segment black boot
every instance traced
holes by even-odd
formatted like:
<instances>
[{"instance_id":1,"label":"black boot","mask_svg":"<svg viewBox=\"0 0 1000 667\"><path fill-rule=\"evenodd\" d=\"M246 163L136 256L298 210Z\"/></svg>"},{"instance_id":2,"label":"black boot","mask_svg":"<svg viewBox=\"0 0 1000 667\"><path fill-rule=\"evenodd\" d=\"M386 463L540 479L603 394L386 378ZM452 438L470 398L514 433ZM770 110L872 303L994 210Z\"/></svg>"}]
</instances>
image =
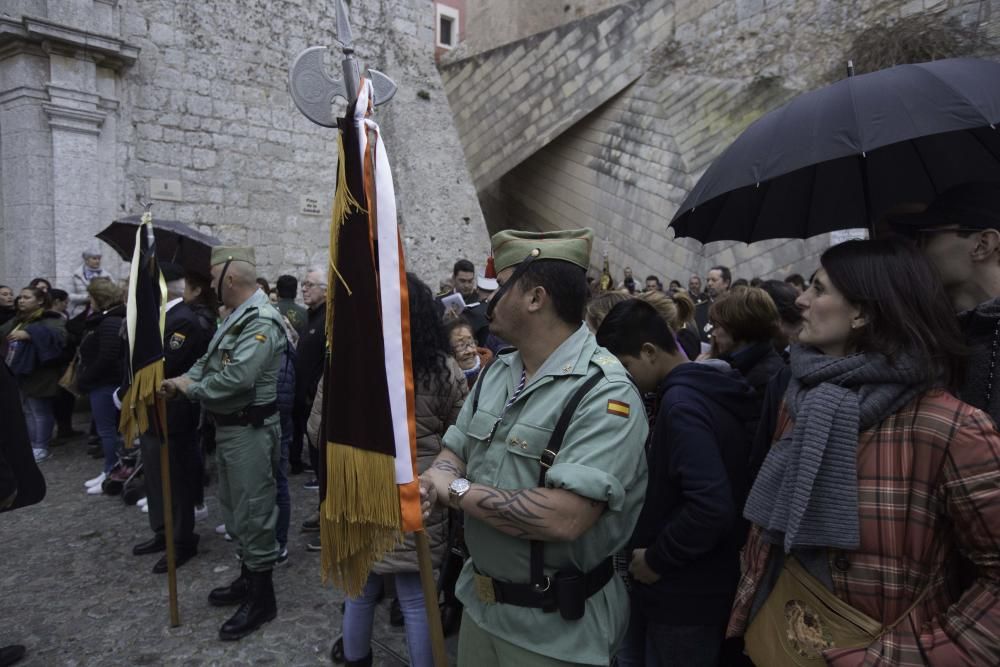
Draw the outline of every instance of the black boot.
<instances>
[{"instance_id":1,"label":"black boot","mask_svg":"<svg viewBox=\"0 0 1000 667\"><path fill-rule=\"evenodd\" d=\"M214 606L229 606L242 603L248 598L249 592L249 581L250 571L242 564L240 576L227 586L216 588L211 591L208 598L210 603Z\"/></svg>"},{"instance_id":2,"label":"black boot","mask_svg":"<svg viewBox=\"0 0 1000 667\"><path fill-rule=\"evenodd\" d=\"M24 657L26 650L23 645L10 645L8 646L0 647L0 667L7 667L18 662Z\"/></svg>"},{"instance_id":3,"label":"black boot","mask_svg":"<svg viewBox=\"0 0 1000 667\"><path fill-rule=\"evenodd\" d=\"M249 572L249 595L237 611L220 629L218 637L222 640L238 640L252 633L265 623L275 619L277 611L272 579L272 569L260 572Z\"/></svg>"},{"instance_id":4,"label":"black boot","mask_svg":"<svg viewBox=\"0 0 1000 667\"><path fill-rule=\"evenodd\" d=\"M363 658L359 660L345 660L344 663L347 667L372 667L373 661L372 654L370 651L369 654Z\"/></svg>"}]
</instances>

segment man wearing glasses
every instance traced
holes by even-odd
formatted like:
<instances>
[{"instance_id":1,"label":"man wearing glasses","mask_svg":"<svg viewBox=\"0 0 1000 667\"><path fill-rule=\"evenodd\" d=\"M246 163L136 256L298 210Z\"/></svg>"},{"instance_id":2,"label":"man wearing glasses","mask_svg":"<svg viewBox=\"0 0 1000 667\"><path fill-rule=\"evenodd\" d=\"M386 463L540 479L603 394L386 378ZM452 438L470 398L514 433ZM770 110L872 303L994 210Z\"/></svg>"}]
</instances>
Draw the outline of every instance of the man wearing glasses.
<instances>
[{"instance_id":1,"label":"man wearing glasses","mask_svg":"<svg viewBox=\"0 0 1000 667\"><path fill-rule=\"evenodd\" d=\"M303 472L302 442L306 429L307 418L323 371L326 341L325 334L327 279L326 272L318 268L312 268L305 276L301 284L302 297L307 310L307 317L296 350L296 382L293 415L294 433L289 455L290 472L295 475ZM318 463L311 447L309 453L314 472ZM305 486L318 489L311 479Z\"/></svg>"},{"instance_id":2,"label":"man wearing glasses","mask_svg":"<svg viewBox=\"0 0 1000 667\"><path fill-rule=\"evenodd\" d=\"M890 223L894 229L914 239L937 270L957 312L960 325L971 351L966 368L966 376L959 395L962 400L989 413L995 422L1000 422L1000 376L995 367L1000 358L1000 183L969 183L946 190L922 213L893 218Z\"/></svg>"}]
</instances>

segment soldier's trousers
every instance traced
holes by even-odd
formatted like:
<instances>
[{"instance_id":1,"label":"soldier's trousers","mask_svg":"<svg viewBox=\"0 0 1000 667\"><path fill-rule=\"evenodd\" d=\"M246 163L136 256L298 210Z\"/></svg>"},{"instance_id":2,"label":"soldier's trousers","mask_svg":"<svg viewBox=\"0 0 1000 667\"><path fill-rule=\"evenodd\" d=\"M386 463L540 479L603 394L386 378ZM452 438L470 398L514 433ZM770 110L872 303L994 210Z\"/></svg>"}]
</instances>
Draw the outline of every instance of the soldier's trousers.
<instances>
[{"instance_id":1,"label":"soldier's trousers","mask_svg":"<svg viewBox=\"0 0 1000 667\"><path fill-rule=\"evenodd\" d=\"M280 429L278 416L274 415L260 428L237 426L218 426L216 432L216 453L218 477L218 494L227 531L238 543L244 563L251 571L263 571L272 567L278 555L278 545L275 535L277 516L275 470L280 460Z\"/></svg>"},{"instance_id":2,"label":"soldier's trousers","mask_svg":"<svg viewBox=\"0 0 1000 667\"><path fill-rule=\"evenodd\" d=\"M511 665L522 667L571 667L577 664L560 660L530 651L500 638L488 632L475 623L466 611L462 619L458 650L458 665L474 665L478 667L505 667Z\"/></svg>"},{"instance_id":3,"label":"soldier's trousers","mask_svg":"<svg viewBox=\"0 0 1000 667\"><path fill-rule=\"evenodd\" d=\"M201 484L202 477L197 468L202 465L196 449L199 441L195 432L173 434L168 432L170 442L169 451L174 541L178 550L197 550L198 536L195 532L194 506L198 491L197 486ZM158 535L164 535L164 505L160 458L161 440L147 433L140 436L144 476L149 510L148 515L151 529Z\"/></svg>"}]
</instances>

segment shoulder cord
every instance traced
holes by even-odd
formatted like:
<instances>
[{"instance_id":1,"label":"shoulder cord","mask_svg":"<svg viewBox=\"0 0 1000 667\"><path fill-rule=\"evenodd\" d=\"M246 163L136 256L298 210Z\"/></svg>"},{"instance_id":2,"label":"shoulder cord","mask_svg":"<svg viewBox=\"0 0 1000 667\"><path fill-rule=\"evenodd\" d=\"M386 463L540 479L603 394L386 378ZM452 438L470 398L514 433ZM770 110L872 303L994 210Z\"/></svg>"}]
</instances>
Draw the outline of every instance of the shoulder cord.
<instances>
[{"instance_id":1,"label":"shoulder cord","mask_svg":"<svg viewBox=\"0 0 1000 667\"><path fill-rule=\"evenodd\" d=\"M998 318L994 331L989 368L988 373L984 410L988 411L992 393L992 387L997 359L998 347L1000 347L1000 318Z\"/></svg>"}]
</instances>

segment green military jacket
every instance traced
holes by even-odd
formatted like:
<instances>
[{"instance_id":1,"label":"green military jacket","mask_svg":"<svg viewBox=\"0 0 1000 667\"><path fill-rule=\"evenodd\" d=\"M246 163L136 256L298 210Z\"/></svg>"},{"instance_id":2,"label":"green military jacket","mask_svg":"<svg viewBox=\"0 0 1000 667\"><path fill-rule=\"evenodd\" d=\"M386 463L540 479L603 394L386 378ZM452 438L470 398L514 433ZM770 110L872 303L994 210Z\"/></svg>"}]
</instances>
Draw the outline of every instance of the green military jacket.
<instances>
[{"instance_id":1,"label":"green military jacket","mask_svg":"<svg viewBox=\"0 0 1000 667\"><path fill-rule=\"evenodd\" d=\"M594 373L604 376L577 406L560 451L545 480L548 488L562 488L608 505L594 526L574 542L545 542L544 555L546 576L568 567L588 572L626 545L639 516L645 493L647 472L644 449L648 428L640 394L617 359L598 344L586 326L582 326L547 359L497 424L497 420L520 380L523 366L518 352L500 354L492 367L482 374L478 409L473 415L473 400L466 401L455 425L446 432L443 444L466 462L468 480L502 489L536 488L540 469L539 458L563 409L575 391ZM457 586L457 595L474 621L492 634L528 650L565 661L607 665L628 624L628 594L618 576L587 601L585 616L577 621L565 621L559 613L480 601L476 591L473 569L499 580L522 583L530 581L529 541L504 534L484 522L466 516L465 535L470 555Z\"/></svg>"},{"instance_id":2,"label":"green military jacket","mask_svg":"<svg viewBox=\"0 0 1000 667\"><path fill-rule=\"evenodd\" d=\"M288 320L289 323L301 336L308 322L308 313L307 309L295 303L293 299L279 299L275 306L280 314Z\"/></svg>"},{"instance_id":3,"label":"green military jacket","mask_svg":"<svg viewBox=\"0 0 1000 667\"><path fill-rule=\"evenodd\" d=\"M286 339L280 315L270 303L266 295L260 289L233 311L217 330L205 353L186 374L194 383L187 390L188 398L201 402L206 410L219 414L233 414L251 405L263 405L274 402L277 396L277 380L282 352L285 348Z\"/></svg>"}]
</instances>

